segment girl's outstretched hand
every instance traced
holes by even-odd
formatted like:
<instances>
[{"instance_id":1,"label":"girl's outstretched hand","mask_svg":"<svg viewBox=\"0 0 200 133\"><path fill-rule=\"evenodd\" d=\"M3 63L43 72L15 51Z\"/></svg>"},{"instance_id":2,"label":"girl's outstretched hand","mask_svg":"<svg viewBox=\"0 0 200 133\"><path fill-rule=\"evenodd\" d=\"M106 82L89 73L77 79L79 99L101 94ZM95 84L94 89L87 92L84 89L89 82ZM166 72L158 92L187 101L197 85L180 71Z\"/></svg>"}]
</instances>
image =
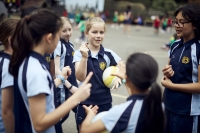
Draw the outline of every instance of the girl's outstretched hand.
<instances>
[{"instance_id":1,"label":"girl's outstretched hand","mask_svg":"<svg viewBox=\"0 0 200 133\"><path fill-rule=\"evenodd\" d=\"M117 66L119 69L117 73L112 73L111 76L116 76L121 79L125 79L126 78L125 73L126 75L126 66L124 62L122 61L120 61Z\"/></svg>"},{"instance_id":2,"label":"girl's outstretched hand","mask_svg":"<svg viewBox=\"0 0 200 133\"><path fill-rule=\"evenodd\" d=\"M93 106L91 105L87 107L86 105L83 105L83 107L85 110L86 114L94 115L95 116L97 114L98 110L98 106L97 105Z\"/></svg>"},{"instance_id":3,"label":"girl's outstretched hand","mask_svg":"<svg viewBox=\"0 0 200 133\"><path fill-rule=\"evenodd\" d=\"M62 72L61 72L63 77L64 77L66 81L67 79L71 74L72 72L70 67L68 66L66 66L62 68Z\"/></svg>"},{"instance_id":4,"label":"girl's outstretched hand","mask_svg":"<svg viewBox=\"0 0 200 133\"><path fill-rule=\"evenodd\" d=\"M94 73L90 72L83 83L82 84L76 92L76 93L73 94L74 97L80 101L78 102L82 102L86 100L90 95L91 87L92 85L89 83L88 83L91 78L93 74Z\"/></svg>"},{"instance_id":5,"label":"girl's outstretched hand","mask_svg":"<svg viewBox=\"0 0 200 133\"><path fill-rule=\"evenodd\" d=\"M116 90L120 87L122 83L120 78L117 78L115 81L113 86L111 90L116 89Z\"/></svg>"},{"instance_id":6,"label":"girl's outstretched hand","mask_svg":"<svg viewBox=\"0 0 200 133\"><path fill-rule=\"evenodd\" d=\"M123 61L120 61L117 66L119 70L118 71L117 73L112 73L111 76L117 76L118 77L115 81L113 86L111 90L115 89L114 88L118 89L121 85L122 84L121 80L126 78L125 73L126 73L126 69L125 64Z\"/></svg>"}]
</instances>

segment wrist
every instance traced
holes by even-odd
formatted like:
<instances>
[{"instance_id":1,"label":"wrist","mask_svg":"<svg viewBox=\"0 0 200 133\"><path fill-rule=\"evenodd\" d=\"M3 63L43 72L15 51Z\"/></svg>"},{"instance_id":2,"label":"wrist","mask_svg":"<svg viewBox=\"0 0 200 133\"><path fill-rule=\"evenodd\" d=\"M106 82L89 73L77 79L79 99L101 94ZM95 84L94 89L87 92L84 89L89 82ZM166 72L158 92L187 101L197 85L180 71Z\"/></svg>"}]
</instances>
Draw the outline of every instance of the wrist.
<instances>
[{"instance_id":1,"label":"wrist","mask_svg":"<svg viewBox=\"0 0 200 133\"><path fill-rule=\"evenodd\" d=\"M82 59L86 59L84 60L88 59L88 56L82 56Z\"/></svg>"},{"instance_id":2,"label":"wrist","mask_svg":"<svg viewBox=\"0 0 200 133\"><path fill-rule=\"evenodd\" d=\"M63 84L65 84L65 79L62 75L58 75L59 80L60 79Z\"/></svg>"}]
</instances>

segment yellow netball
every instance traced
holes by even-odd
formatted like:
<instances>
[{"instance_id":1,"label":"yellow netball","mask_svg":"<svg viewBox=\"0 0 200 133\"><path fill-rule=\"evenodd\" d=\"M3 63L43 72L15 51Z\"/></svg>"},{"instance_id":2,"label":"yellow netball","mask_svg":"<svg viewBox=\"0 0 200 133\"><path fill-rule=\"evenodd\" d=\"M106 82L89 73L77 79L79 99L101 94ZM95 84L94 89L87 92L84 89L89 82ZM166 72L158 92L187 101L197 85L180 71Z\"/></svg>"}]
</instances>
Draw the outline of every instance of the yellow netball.
<instances>
[{"instance_id":1,"label":"yellow netball","mask_svg":"<svg viewBox=\"0 0 200 133\"><path fill-rule=\"evenodd\" d=\"M96 115L92 120L92 124L93 123L98 120L102 117L108 112L106 111L102 112L101 112ZM99 133L110 133L106 130L102 132Z\"/></svg>"},{"instance_id":2,"label":"yellow netball","mask_svg":"<svg viewBox=\"0 0 200 133\"><path fill-rule=\"evenodd\" d=\"M113 86L115 81L117 78L116 76L111 76L111 74L114 74L118 72L119 70L119 68L115 66L111 66L107 68L106 68L103 73L103 81L105 85L106 86L111 89L112 89Z\"/></svg>"}]
</instances>

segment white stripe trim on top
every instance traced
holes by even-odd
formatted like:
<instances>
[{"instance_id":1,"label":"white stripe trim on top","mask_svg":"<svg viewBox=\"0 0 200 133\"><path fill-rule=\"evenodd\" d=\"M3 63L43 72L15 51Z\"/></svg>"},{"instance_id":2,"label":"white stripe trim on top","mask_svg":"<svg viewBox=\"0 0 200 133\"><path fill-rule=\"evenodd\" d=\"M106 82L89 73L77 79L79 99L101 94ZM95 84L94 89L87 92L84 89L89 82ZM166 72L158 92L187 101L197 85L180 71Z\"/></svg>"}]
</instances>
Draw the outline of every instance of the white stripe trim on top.
<instances>
[{"instance_id":1,"label":"white stripe trim on top","mask_svg":"<svg viewBox=\"0 0 200 133\"><path fill-rule=\"evenodd\" d=\"M142 107L143 103L143 100L137 100L134 105L131 115L131 117L129 121L128 127L132 127L128 129L130 130L128 131L127 133L129 133L129 132L130 131L130 133L134 133L135 133L137 125L137 124L139 117Z\"/></svg>"},{"instance_id":2,"label":"white stripe trim on top","mask_svg":"<svg viewBox=\"0 0 200 133\"><path fill-rule=\"evenodd\" d=\"M198 65L196 53L196 43L195 43L191 45L191 53L192 69L192 79L193 83L199 82L198 81ZM191 105L191 111L190 115L200 115L200 94L192 94Z\"/></svg>"}]
</instances>

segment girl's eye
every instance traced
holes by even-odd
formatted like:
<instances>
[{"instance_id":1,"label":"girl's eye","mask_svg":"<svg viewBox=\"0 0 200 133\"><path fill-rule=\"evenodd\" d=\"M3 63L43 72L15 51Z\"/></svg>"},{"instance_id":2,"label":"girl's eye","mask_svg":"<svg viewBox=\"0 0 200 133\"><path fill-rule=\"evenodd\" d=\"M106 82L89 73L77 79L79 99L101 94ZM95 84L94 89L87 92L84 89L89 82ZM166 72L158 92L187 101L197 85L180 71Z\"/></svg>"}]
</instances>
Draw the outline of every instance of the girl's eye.
<instances>
[{"instance_id":1,"label":"girl's eye","mask_svg":"<svg viewBox=\"0 0 200 133\"><path fill-rule=\"evenodd\" d=\"M104 34L103 30L101 33L100 31L100 34Z\"/></svg>"}]
</instances>

